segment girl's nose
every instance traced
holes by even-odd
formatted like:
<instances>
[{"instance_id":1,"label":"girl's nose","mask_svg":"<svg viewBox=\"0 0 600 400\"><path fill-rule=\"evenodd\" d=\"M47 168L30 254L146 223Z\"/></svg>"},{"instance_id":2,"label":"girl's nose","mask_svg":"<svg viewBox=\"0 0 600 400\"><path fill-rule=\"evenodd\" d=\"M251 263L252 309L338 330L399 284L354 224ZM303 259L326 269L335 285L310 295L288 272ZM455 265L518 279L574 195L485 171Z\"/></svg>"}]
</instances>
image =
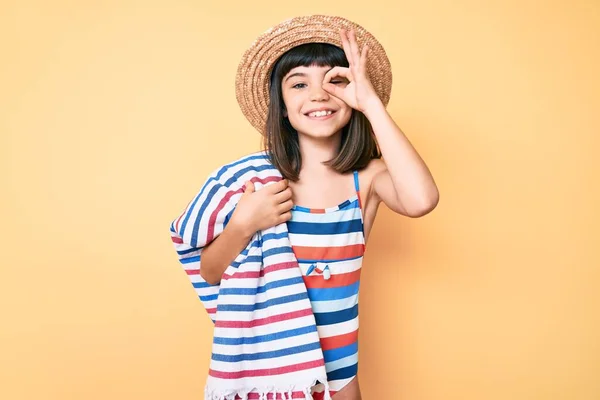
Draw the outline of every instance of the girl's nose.
<instances>
[{"instance_id":1,"label":"girl's nose","mask_svg":"<svg viewBox=\"0 0 600 400\"><path fill-rule=\"evenodd\" d=\"M319 101L326 100L329 98L329 94L323 89L321 85L313 85L313 87L310 94L310 99L313 101Z\"/></svg>"}]
</instances>

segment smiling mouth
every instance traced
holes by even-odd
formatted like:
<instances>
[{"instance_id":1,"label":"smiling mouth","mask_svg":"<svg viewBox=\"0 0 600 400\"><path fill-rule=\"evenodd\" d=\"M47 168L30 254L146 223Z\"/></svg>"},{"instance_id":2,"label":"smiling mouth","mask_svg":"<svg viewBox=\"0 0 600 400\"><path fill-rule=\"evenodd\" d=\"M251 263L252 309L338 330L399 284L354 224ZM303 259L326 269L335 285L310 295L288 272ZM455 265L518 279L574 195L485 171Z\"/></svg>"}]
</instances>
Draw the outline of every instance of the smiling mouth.
<instances>
[{"instance_id":1,"label":"smiling mouth","mask_svg":"<svg viewBox=\"0 0 600 400\"><path fill-rule=\"evenodd\" d=\"M323 112L319 112L315 113L305 114L305 116L312 120L325 120L330 118L337 112L335 111L329 111L325 113Z\"/></svg>"}]
</instances>

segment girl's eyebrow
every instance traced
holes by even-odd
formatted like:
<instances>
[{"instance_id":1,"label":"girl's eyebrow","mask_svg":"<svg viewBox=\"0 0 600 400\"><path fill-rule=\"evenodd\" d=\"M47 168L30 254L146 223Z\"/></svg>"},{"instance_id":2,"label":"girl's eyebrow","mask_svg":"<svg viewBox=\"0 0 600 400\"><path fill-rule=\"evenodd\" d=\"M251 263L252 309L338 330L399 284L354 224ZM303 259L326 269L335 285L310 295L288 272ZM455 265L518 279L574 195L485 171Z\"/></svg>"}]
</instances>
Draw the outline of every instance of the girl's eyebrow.
<instances>
[{"instance_id":1,"label":"girl's eyebrow","mask_svg":"<svg viewBox=\"0 0 600 400\"><path fill-rule=\"evenodd\" d=\"M297 76L305 77L308 75L305 73L301 72L297 72L288 76L284 81L284 83L291 78Z\"/></svg>"},{"instance_id":2,"label":"girl's eyebrow","mask_svg":"<svg viewBox=\"0 0 600 400\"><path fill-rule=\"evenodd\" d=\"M302 72L296 72L292 74L285 78L284 83L291 78L297 76L303 77L307 77L308 76L306 73ZM333 67L332 67L325 71L326 74L329 70L333 69Z\"/></svg>"}]
</instances>

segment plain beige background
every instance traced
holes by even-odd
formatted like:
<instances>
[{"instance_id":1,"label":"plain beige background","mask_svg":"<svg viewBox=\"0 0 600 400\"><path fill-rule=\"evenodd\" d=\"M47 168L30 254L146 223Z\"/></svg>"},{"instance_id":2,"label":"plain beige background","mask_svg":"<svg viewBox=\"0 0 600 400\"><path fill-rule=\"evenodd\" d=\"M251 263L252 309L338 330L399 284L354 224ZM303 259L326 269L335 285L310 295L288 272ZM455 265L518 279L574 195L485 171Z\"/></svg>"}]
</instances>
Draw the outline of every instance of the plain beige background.
<instances>
[{"instance_id":1,"label":"plain beige background","mask_svg":"<svg viewBox=\"0 0 600 400\"><path fill-rule=\"evenodd\" d=\"M389 111L430 166L441 192L441 202L432 214L417 220L400 217L381 206L369 243L361 283L360 377L365 399L431 400L600 399L599 229L600 11L599 1L390 1L214 2L173 0L129 1L12 1L0 5L0 140L2 221L0 299L0 398L8 400L201 399L210 354L211 324L177 260L167 229L214 167L259 149L259 138L237 107L233 85L237 62L255 37L274 24L296 15L319 13L342 15L363 25L381 41L393 63L394 83Z\"/></svg>"}]
</instances>

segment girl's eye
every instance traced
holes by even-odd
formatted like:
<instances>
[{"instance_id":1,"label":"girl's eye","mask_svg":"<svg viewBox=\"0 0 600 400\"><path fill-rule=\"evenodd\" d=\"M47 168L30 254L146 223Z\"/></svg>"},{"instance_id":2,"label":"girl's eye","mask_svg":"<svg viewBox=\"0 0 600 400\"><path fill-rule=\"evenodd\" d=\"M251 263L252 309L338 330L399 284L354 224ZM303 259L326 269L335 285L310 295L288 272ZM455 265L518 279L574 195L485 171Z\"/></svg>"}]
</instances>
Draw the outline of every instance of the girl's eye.
<instances>
[{"instance_id":1,"label":"girl's eye","mask_svg":"<svg viewBox=\"0 0 600 400\"><path fill-rule=\"evenodd\" d=\"M340 84L347 83L347 81L342 79L343 80L336 80L330 81L330 83L335 84ZM293 85L292 88L297 89L301 89L300 85L301 86L305 86L307 85L303 83L300 83Z\"/></svg>"}]
</instances>

